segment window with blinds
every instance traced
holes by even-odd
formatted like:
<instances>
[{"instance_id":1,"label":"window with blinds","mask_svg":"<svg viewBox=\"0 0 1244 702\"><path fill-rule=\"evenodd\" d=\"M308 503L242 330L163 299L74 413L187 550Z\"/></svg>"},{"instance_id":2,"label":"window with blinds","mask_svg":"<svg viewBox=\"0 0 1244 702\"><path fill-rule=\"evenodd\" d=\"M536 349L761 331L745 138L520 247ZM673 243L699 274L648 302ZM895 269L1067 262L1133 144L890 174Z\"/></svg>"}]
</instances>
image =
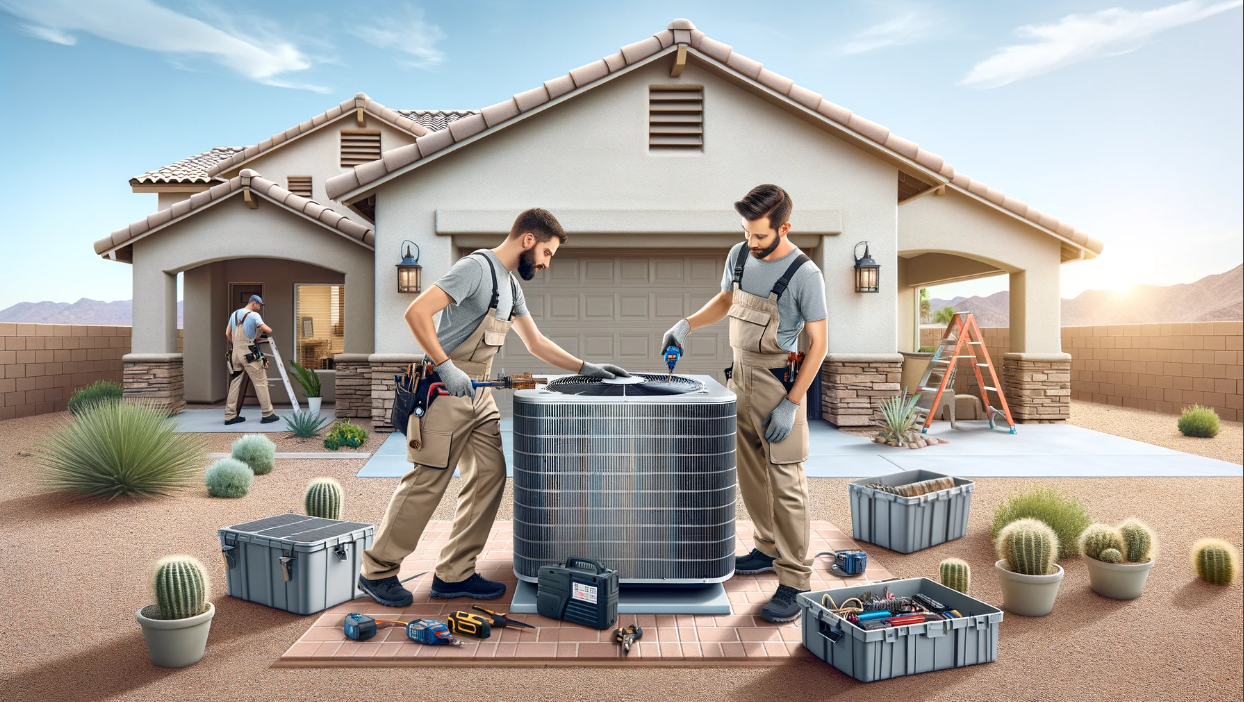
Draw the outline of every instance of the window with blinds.
<instances>
[{"instance_id":1,"label":"window with blinds","mask_svg":"<svg viewBox=\"0 0 1244 702\"><path fill-rule=\"evenodd\" d=\"M312 198L312 176L287 176L287 189L292 193L310 199Z\"/></svg>"},{"instance_id":2,"label":"window with blinds","mask_svg":"<svg viewBox=\"0 0 1244 702\"><path fill-rule=\"evenodd\" d=\"M345 167L350 167L381 159L381 136L379 130L367 130L347 129L340 132L340 166Z\"/></svg>"},{"instance_id":3,"label":"window with blinds","mask_svg":"<svg viewBox=\"0 0 1244 702\"><path fill-rule=\"evenodd\" d=\"M296 341L295 360L308 369L328 369L333 367L333 356L344 351L344 286L335 284L295 284L295 335Z\"/></svg>"},{"instance_id":4,"label":"window with blinds","mask_svg":"<svg viewBox=\"0 0 1244 702\"><path fill-rule=\"evenodd\" d=\"M679 86L650 86L649 103L649 151L703 151L703 87Z\"/></svg>"}]
</instances>

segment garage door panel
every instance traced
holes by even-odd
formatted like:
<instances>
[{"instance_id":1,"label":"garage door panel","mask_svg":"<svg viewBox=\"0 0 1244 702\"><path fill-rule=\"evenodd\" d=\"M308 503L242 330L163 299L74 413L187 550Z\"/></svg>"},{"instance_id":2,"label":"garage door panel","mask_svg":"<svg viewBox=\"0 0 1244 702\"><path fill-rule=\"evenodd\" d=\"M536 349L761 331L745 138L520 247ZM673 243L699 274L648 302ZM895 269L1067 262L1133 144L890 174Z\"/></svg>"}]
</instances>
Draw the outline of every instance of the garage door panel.
<instances>
[{"instance_id":1,"label":"garage door panel","mask_svg":"<svg viewBox=\"0 0 1244 702\"><path fill-rule=\"evenodd\" d=\"M642 258L623 258L619 260L619 267L621 275L621 282L625 284L642 283L649 282L650 262L646 256Z\"/></svg>"},{"instance_id":2,"label":"garage door panel","mask_svg":"<svg viewBox=\"0 0 1244 702\"><path fill-rule=\"evenodd\" d=\"M587 259L586 264L586 282L593 285L600 284L611 284L615 282L614 276L615 262L611 257L604 259Z\"/></svg>"},{"instance_id":3,"label":"garage door panel","mask_svg":"<svg viewBox=\"0 0 1244 702\"><path fill-rule=\"evenodd\" d=\"M660 318L677 320L686 317L689 313L685 311L685 300L683 295L657 295L655 301L656 317Z\"/></svg>"},{"instance_id":4,"label":"garage door panel","mask_svg":"<svg viewBox=\"0 0 1244 702\"><path fill-rule=\"evenodd\" d=\"M558 257L547 271L547 278L549 282L576 282L580 280L580 271L584 262L580 259L570 257L562 258Z\"/></svg>"},{"instance_id":5,"label":"garage door panel","mask_svg":"<svg viewBox=\"0 0 1244 702\"><path fill-rule=\"evenodd\" d=\"M580 295L572 293L556 293L549 296L550 307L548 319L553 320L564 320L575 321L579 320L579 307Z\"/></svg>"},{"instance_id":6,"label":"garage door panel","mask_svg":"<svg viewBox=\"0 0 1244 702\"><path fill-rule=\"evenodd\" d=\"M630 294L622 293L618 295L620 310L620 320L649 320L650 295L646 294Z\"/></svg>"},{"instance_id":7,"label":"garage door panel","mask_svg":"<svg viewBox=\"0 0 1244 702\"><path fill-rule=\"evenodd\" d=\"M684 260L681 256L674 258L663 258L655 262L655 284L678 283L683 282L684 278L683 272Z\"/></svg>"},{"instance_id":8,"label":"garage door panel","mask_svg":"<svg viewBox=\"0 0 1244 702\"><path fill-rule=\"evenodd\" d=\"M639 333L621 333L619 337L619 357L632 362L640 359L647 360L653 358L655 354L654 348L657 342L652 342L649 334Z\"/></svg>"},{"instance_id":9,"label":"garage door panel","mask_svg":"<svg viewBox=\"0 0 1244 702\"><path fill-rule=\"evenodd\" d=\"M588 294L584 296L585 314L585 319L593 320L614 321L615 296L611 294L607 295L593 294Z\"/></svg>"},{"instance_id":10,"label":"garage door panel","mask_svg":"<svg viewBox=\"0 0 1244 702\"><path fill-rule=\"evenodd\" d=\"M611 334L607 335L589 334L585 336L585 345L584 345L586 357L590 359L607 358L615 358L615 337Z\"/></svg>"},{"instance_id":11,"label":"garage door panel","mask_svg":"<svg viewBox=\"0 0 1244 702\"><path fill-rule=\"evenodd\" d=\"M708 283L715 283L720 282L720 277L724 267L716 259L708 258L691 258L690 281L697 284Z\"/></svg>"},{"instance_id":12,"label":"garage door panel","mask_svg":"<svg viewBox=\"0 0 1244 702\"><path fill-rule=\"evenodd\" d=\"M539 321L544 319L545 300L545 296L537 294L534 295L527 292L525 287L523 291L527 308L534 321Z\"/></svg>"}]
</instances>

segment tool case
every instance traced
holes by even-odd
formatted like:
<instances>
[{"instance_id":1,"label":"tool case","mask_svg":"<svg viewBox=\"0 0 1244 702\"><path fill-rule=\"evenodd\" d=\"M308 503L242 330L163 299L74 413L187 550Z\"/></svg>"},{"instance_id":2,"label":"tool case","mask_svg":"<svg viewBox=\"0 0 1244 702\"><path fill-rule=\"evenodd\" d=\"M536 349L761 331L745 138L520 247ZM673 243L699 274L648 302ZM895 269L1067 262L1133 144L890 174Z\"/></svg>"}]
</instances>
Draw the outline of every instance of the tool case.
<instances>
[{"instance_id":1,"label":"tool case","mask_svg":"<svg viewBox=\"0 0 1244 702\"><path fill-rule=\"evenodd\" d=\"M362 551L371 546L375 532L375 525L320 518L288 513L218 529L226 571L228 595L298 614L312 614L363 595L357 584Z\"/></svg>"},{"instance_id":2,"label":"tool case","mask_svg":"<svg viewBox=\"0 0 1244 702\"><path fill-rule=\"evenodd\" d=\"M861 682L870 682L926 672L996 661L999 630L1003 615L1000 609L924 578L913 578L852 587L802 593L796 598L802 610L802 638L804 646L817 657ZM878 593L886 586L895 597L908 597L923 594L960 613L960 618L867 630L853 624L821 605L823 595L828 593L835 603L841 604L853 597L860 597L868 590Z\"/></svg>"},{"instance_id":3,"label":"tool case","mask_svg":"<svg viewBox=\"0 0 1244 702\"><path fill-rule=\"evenodd\" d=\"M962 537L966 534L974 482L955 476L953 487L914 497L906 497L867 487L876 483L892 486L904 485L948 476L926 470L909 470L880 477L858 479L848 484L854 539L874 544L899 553L907 554Z\"/></svg>"},{"instance_id":4,"label":"tool case","mask_svg":"<svg viewBox=\"0 0 1244 702\"><path fill-rule=\"evenodd\" d=\"M537 611L541 616L578 624L601 630L612 628L618 619L619 571L609 569L596 561L584 558L568 558L564 565L544 565L538 570L537 597Z\"/></svg>"}]
</instances>

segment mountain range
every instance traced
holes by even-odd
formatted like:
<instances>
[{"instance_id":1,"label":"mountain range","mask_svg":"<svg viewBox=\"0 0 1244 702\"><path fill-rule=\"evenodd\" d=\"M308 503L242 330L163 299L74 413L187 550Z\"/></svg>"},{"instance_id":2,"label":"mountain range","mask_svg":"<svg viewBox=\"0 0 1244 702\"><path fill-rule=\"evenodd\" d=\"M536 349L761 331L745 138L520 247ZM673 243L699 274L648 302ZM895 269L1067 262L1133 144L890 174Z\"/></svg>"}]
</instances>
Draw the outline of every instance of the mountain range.
<instances>
[{"instance_id":1,"label":"mountain range","mask_svg":"<svg viewBox=\"0 0 1244 702\"><path fill-rule=\"evenodd\" d=\"M0 311L0 322L125 326L132 325L132 300L105 302L86 298L82 298L73 303L52 302L48 301L36 302L22 302ZM178 327L182 327L183 307L182 301L178 301L177 314Z\"/></svg>"}]
</instances>

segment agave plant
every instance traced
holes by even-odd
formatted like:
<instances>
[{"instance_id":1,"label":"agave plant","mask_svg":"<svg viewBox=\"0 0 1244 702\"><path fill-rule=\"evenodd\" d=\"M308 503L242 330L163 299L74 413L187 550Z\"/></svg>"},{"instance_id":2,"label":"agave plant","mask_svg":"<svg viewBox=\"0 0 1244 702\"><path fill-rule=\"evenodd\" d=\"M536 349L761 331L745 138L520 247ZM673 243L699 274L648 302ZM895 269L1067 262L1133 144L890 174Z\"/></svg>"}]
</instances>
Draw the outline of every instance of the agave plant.
<instances>
[{"instance_id":1,"label":"agave plant","mask_svg":"<svg viewBox=\"0 0 1244 702\"><path fill-rule=\"evenodd\" d=\"M308 398L321 397L322 388L320 379L314 371L308 369L291 360L290 365L294 375L304 391L304 395Z\"/></svg>"},{"instance_id":2,"label":"agave plant","mask_svg":"<svg viewBox=\"0 0 1244 702\"><path fill-rule=\"evenodd\" d=\"M905 389L902 395L889 398L882 402L880 406L884 422L882 435L885 439L902 442L906 441L915 421L917 404L921 396L921 392L910 396Z\"/></svg>"},{"instance_id":3,"label":"agave plant","mask_svg":"<svg viewBox=\"0 0 1244 702\"><path fill-rule=\"evenodd\" d=\"M328 420L328 418L308 410L301 410L283 418L289 430L295 437L304 438L314 437Z\"/></svg>"}]
</instances>

